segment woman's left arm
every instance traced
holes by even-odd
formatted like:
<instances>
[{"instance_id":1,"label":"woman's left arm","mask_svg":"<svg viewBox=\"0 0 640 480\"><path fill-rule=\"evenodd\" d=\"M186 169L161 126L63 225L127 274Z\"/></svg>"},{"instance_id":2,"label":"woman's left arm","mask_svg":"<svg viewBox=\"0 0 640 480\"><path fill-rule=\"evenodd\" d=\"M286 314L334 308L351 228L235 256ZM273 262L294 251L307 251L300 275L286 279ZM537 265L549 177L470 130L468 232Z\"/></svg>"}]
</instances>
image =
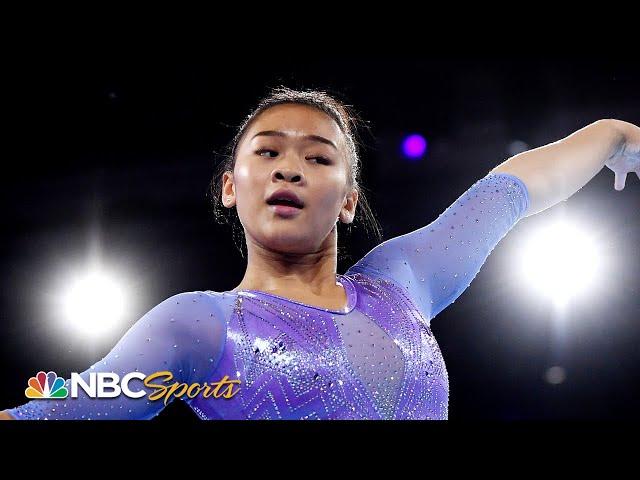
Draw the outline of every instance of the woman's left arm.
<instances>
[{"instance_id":1,"label":"woman's left arm","mask_svg":"<svg viewBox=\"0 0 640 480\"><path fill-rule=\"evenodd\" d=\"M469 188L430 224L403 235L392 238L378 245L352 266L346 273L362 273L373 277L384 278L396 284L411 297L430 320L459 297L469 286L494 248L521 218L537 213L569 197L582 187L606 165L616 173L616 189L622 190L626 173L633 171L639 174L640 129L632 124L615 120L600 120L557 142L515 156L496 167Z\"/></svg>"},{"instance_id":2,"label":"woman's left arm","mask_svg":"<svg viewBox=\"0 0 640 480\"><path fill-rule=\"evenodd\" d=\"M640 177L640 127L624 121L612 119L603 119L593 123L556 142L513 156L490 171L491 174L500 172L514 174L525 183L529 192L530 206L525 215L529 216L540 212L570 197L592 179L605 165L615 172L614 188L621 191L624 187L627 173L634 172Z\"/></svg>"}]
</instances>

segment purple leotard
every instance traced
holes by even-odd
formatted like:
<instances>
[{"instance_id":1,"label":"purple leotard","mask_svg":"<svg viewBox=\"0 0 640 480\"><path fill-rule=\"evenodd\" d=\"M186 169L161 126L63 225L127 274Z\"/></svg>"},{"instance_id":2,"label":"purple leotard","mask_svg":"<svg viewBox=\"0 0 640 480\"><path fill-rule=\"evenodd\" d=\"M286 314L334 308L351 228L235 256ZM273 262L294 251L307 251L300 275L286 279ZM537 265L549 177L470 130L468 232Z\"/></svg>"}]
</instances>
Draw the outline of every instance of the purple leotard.
<instances>
[{"instance_id":1,"label":"purple leotard","mask_svg":"<svg viewBox=\"0 0 640 480\"><path fill-rule=\"evenodd\" d=\"M499 241L524 215L530 203L527 188L517 176L494 172L477 181L434 221L425 227L380 243L344 274L335 276L347 293L348 305L340 311L315 307L262 291L194 291L174 295L151 309L131 327L108 354L80 375L86 380L91 372L117 372L121 377L130 372L171 371L176 382L210 384L225 377L240 381L232 398L215 398L202 395L181 397L201 419L446 419L448 415L448 375L442 355L430 327L431 320L465 291ZM16 419L150 419L165 407L163 401L122 396L106 399L88 398L82 390L79 397L56 400L33 400L8 411ZM153 393L141 381L135 387Z\"/></svg>"}]
</instances>

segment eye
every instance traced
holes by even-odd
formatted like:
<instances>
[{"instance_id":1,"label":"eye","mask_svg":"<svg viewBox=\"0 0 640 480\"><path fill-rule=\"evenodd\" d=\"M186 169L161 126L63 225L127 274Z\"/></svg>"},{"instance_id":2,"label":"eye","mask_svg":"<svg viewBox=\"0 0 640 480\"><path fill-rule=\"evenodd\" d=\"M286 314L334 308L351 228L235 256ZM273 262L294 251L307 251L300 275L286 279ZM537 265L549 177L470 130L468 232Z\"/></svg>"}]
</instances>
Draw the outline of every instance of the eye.
<instances>
[{"instance_id":1,"label":"eye","mask_svg":"<svg viewBox=\"0 0 640 480\"><path fill-rule=\"evenodd\" d=\"M324 157L320 156L316 156L314 157L310 157L311 160L315 159L316 161L316 163L318 163L326 165L330 165L331 163L332 162L328 159Z\"/></svg>"},{"instance_id":2,"label":"eye","mask_svg":"<svg viewBox=\"0 0 640 480\"><path fill-rule=\"evenodd\" d=\"M262 154L266 152L269 153L273 153L275 154L274 156L270 156L267 158L274 158L279 154L276 151L267 149L260 149L255 152L255 153L261 156L265 156L263 155Z\"/></svg>"}]
</instances>

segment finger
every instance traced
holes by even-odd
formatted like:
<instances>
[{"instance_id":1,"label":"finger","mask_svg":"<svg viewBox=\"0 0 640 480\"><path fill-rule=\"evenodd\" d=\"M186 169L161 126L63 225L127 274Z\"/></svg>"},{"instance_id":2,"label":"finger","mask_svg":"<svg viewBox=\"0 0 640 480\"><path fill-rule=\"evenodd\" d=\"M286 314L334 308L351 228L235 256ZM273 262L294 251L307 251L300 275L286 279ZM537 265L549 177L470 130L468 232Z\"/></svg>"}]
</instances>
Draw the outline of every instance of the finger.
<instances>
[{"instance_id":1,"label":"finger","mask_svg":"<svg viewBox=\"0 0 640 480\"><path fill-rule=\"evenodd\" d=\"M615 183L614 188L619 191L623 190L625 186L627 174L627 172L615 172Z\"/></svg>"}]
</instances>

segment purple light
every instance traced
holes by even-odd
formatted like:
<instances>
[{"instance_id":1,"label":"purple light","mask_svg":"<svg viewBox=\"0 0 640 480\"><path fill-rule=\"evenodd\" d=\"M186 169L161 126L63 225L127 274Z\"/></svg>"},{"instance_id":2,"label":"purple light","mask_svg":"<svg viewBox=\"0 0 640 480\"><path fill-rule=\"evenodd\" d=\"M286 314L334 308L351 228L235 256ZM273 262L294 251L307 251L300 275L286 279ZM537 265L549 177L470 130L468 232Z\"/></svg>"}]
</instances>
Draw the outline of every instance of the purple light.
<instances>
[{"instance_id":1,"label":"purple light","mask_svg":"<svg viewBox=\"0 0 640 480\"><path fill-rule=\"evenodd\" d=\"M425 153L427 149L427 142L425 138L421 135L417 134L413 134L406 137L403 143L402 149L406 157L412 159L416 159L422 157Z\"/></svg>"}]
</instances>

